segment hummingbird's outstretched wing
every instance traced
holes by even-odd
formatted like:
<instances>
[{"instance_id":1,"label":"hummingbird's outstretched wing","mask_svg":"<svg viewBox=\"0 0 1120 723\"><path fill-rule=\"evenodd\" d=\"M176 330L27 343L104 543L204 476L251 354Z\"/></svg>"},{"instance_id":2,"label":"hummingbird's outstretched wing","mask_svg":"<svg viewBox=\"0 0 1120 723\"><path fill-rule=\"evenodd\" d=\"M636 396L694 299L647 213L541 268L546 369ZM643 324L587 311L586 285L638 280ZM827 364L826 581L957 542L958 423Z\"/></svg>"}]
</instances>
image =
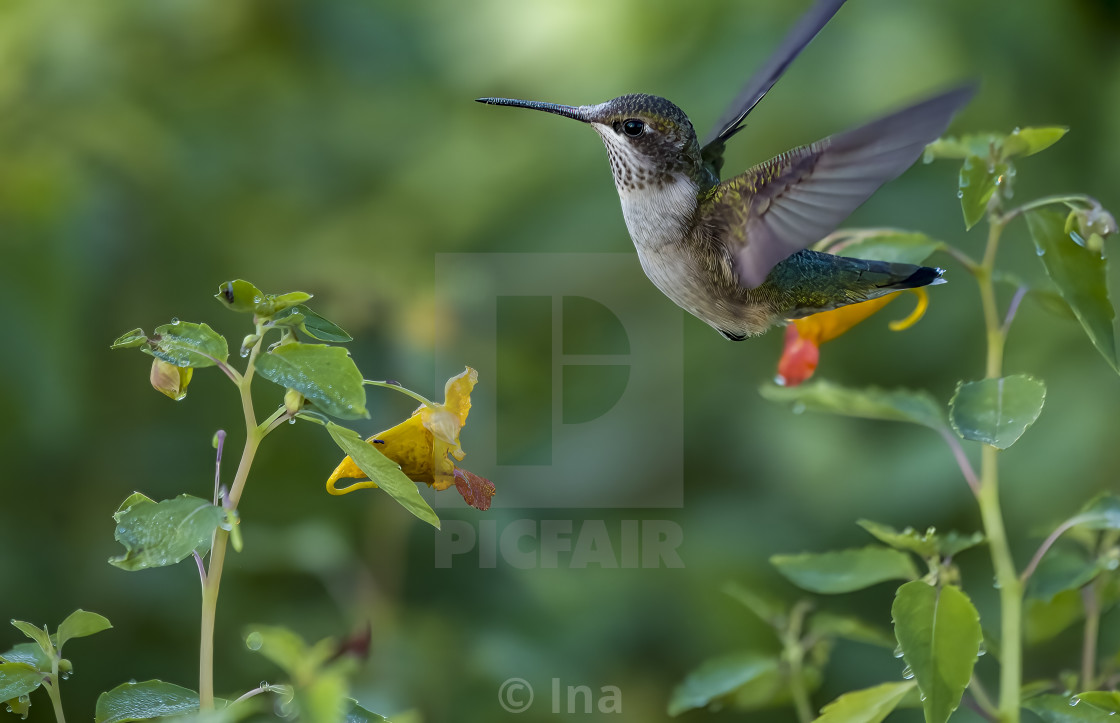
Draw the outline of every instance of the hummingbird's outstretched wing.
<instances>
[{"instance_id":1,"label":"hummingbird's outstretched wing","mask_svg":"<svg viewBox=\"0 0 1120 723\"><path fill-rule=\"evenodd\" d=\"M700 217L715 238L727 245L741 284L752 289L762 283L775 264L826 236L884 183L898 176L918 158L925 146L943 133L953 115L970 99L976 88L967 85L936 96L855 129L782 154L718 185L700 206Z\"/></svg>"},{"instance_id":2,"label":"hummingbird's outstretched wing","mask_svg":"<svg viewBox=\"0 0 1120 723\"><path fill-rule=\"evenodd\" d=\"M765 64L748 81L705 140L701 152L704 163L709 166L717 179L723 162L722 156L726 140L742 129L744 119L781 76L789 65L843 5L846 0L817 0L816 4L806 12Z\"/></svg>"}]
</instances>

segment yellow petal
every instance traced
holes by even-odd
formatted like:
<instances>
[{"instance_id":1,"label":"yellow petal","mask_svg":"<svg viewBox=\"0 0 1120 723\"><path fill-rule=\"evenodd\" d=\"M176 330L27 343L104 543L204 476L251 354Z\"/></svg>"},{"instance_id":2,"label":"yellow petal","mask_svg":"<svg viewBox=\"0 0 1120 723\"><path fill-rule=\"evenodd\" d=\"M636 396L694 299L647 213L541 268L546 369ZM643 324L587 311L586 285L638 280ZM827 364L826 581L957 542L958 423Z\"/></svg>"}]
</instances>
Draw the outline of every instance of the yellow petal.
<instances>
[{"instance_id":1,"label":"yellow petal","mask_svg":"<svg viewBox=\"0 0 1120 723\"><path fill-rule=\"evenodd\" d=\"M879 310L898 296L897 292L884 296L812 315L793 322L796 326L801 337L815 342L819 345L838 337Z\"/></svg>"},{"instance_id":2,"label":"yellow petal","mask_svg":"<svg viewBox=\"0 0 1120 723\"><path fill-rule=\"evenodd\" d=\"M919 321L924 315L928 307L929 301L928 291L923 287L908 289L918 297L915 308L906 318L890 322L888 326L893 331L901 331L909 328Z\"/></svg>"}]
</instances>

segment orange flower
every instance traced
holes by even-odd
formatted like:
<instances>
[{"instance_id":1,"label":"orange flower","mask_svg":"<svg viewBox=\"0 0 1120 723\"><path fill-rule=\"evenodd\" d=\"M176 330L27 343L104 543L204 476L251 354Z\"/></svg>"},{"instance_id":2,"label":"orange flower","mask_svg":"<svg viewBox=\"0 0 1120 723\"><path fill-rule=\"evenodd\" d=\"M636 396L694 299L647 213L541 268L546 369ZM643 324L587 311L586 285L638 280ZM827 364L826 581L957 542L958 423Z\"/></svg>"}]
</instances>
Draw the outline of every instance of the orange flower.
<instances>
[{"instance_id":1,"label":"orange flower","mask_svg":"<svg viewBox=\"0 0 1120 723\"><path fill-rule=\"evenodd\" d=\"M454 484L467 503L481 510L488 509L495 490L491 481L456 467L452 460L462 460L465 455L459 443L459 434L466 421L471 406L470 395L477 381L477 372L468 366L463 373L449 379L445 386L445 400L443 404L429 403L422 405L405 421L366 440L384 455L398 464L405 475L416 482L423 482L441 491ZM329 494L340 495L359 489L377 487L348 455L331 474L326 486ZM342 488L335 487L337 480L355 477L363 480Z\"/></svg>"},{"instance_id":2,"label":"orange flower","mask_svg":"<svg viewBox=\"0 0 1120 723\"><path fill-rule=\"evenodd\" d=\"M873 314L898 297L897 292L878 298L793 320L786 330L784 347L778 366L777 383L786 386L796 386L810 378L818 365L820 345L838 337ZM889 328L894 331L900 331L908 328L922 318L928 306L928 294L924 288L908 289L919 298L913 313L904 319L891 322Z\"/></svg>"}]
</instances>

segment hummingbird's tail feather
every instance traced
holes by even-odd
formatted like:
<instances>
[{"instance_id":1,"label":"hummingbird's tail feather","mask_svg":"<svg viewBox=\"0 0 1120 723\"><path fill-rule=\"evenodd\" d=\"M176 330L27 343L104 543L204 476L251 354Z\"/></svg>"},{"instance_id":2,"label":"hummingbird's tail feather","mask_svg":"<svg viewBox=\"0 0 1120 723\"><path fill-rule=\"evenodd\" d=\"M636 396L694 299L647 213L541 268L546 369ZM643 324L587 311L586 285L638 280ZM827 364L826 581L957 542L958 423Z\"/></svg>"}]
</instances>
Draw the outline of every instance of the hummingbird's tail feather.
<instances>
[{"instance_id":1,"label":"hummingbird's tail feather","mask_svg":"<svg viewBox=\"0 0 1120 723\"><path fill-rule=\"evenodd\" d=\"M788 308L783 314L784 318L793 319L869 300L902 290L944 283L943 269L904 263L860 259L804 250L779 263L772 271L765 284L787 289Z\"/></svg>"}]
</instances>

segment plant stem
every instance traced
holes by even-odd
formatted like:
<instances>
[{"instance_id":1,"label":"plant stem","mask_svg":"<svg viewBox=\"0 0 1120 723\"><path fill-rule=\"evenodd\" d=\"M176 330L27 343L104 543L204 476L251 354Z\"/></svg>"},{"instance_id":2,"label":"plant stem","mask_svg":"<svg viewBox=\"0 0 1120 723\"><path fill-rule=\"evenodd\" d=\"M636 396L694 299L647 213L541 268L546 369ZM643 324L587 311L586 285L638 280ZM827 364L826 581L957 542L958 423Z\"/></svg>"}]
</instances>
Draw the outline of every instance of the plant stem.
<instances>
[{"instance_id":1,"label":"plant stem","mask_svg":"<svg viewBox=\"0 0 1120 723\"><path fill-rule=\"evenodd\" d=\"M43 686L52 702L53 709L57 723L65 723L65 718L61 703L60 691L58 689L59 676L58 675L58 661L56 657L53 666L54 670L45 682Z\"/></svg>"},{"instance_id":2,"label":"plant stem","mask_svg":"<svg viewBox=\"0 0 1120 723\"><path fill-rule=\"evenodd\" d=\"M215 533L211 548L209 569L203 586L202 599L199 675L199 697L201 710L213 710L214 704L213 664L214 660L214 634L216 618L216 608L229 533L219 528ZM226 506L231 510L236 510L240 498L258 447L265 433L257 424L251 394L251 383L255 369L254 362L263 342L259 338L252 351L244 374L238 381L246 427L246 441Z\"/></svg>"},{"instance_id":3,"label":"plant stem","mask_svg":"<svg viewBox=\"0 0 1120 723\"><path fill-rule=\"evenodd\" d=\"M1101 610L1097 593L1097 582L1093 581L1081 590L1082 598L1086 617L1083 635L1081 670L1081 690L1094 690L1095 666L1096 654Z\"/></svg>"},{"instance_id":4,"label":"plant stem","mask_svg":"<svg viewBox=\"0 0 1120 723\"><path fill-rule=\"evenodd\" d=\"M789 625L786 632L784 643L785 652L789 665L789 681L790 691L800 723L810 723L814 718L813 712L804 678L802 666L805 649L801 636L804 618L813 605L804 599L795 605L791 611Z\"/></svg>"},{"instance_id":5,"label":"plant stem","mask_svg":"<svg viewBox=\"0 0 1120 723\"><path fill-rule=\"evenodd\" d=\"M985 444L982 449L978 500L985 533L988 539L1000 598L1001 616L1001 663L999 713L1001 723L1018 723L1022 669L1021 619L1022 613L1022 584L1017 574L1004 527L998 488L998 449ZM995 259L1005 221L992 212L989 216L989 233L983 261L975 272L979 284L987 337L986 379L1001 378L1005 336L1006 332L998 313L993 282Z\"/></svg>"}]
</instances>

